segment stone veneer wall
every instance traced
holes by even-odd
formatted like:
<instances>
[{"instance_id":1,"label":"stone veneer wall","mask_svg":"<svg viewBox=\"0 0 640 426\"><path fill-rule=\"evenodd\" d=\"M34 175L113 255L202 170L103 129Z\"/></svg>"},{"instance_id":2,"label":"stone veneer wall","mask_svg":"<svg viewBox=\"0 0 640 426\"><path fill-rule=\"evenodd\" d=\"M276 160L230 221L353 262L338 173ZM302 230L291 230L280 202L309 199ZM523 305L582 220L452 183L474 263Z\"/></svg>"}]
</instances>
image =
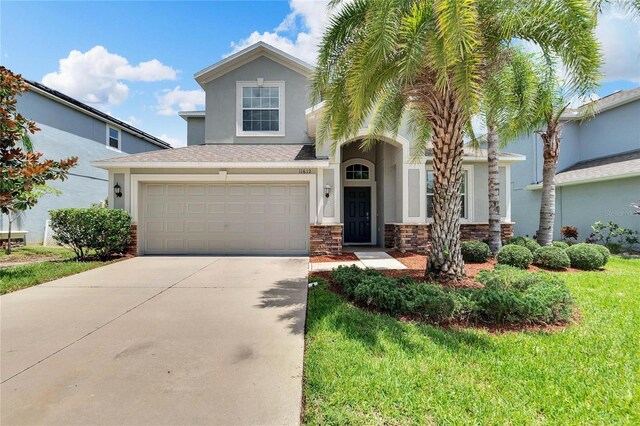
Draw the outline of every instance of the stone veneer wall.
<instances>
[{"instance_id":1,"label":"stone veneer wall","mask_svg":"<svg viewBox=\"0 0 640 426\"><path fill-rule=\"evenodd\" d=\"M402 252L409 251L419 253L424 253L428 252L430 244L430 224L410 224L386 223L384 231L385 248L395 249ZM465 241L482 240L488 238L488 224L480 223L475 223L467 224L463 223L461 226L461 240ZM502 239L504 242L513 236L513 223L501 223Z\"/></svg>"},{"instance_id":2,"label":"stone veneer wall","mask_svg":"<svg viewBox=\"0 0 640 426\"><path fill-rule=\"evenodd\" d=\"M310 256L331 255L342 255L343 237L343 224L319 224L317 225L310 225Z\"/></svg>"},{"instance_id":3,"label":"stone veneer wall","mask_svg":"<svg viewBox=\"0 0 640 426\"><path fill-rule=\"evenodd\" d=\"M401 252L409 251L419 253L427 253L430 245L430 226L427 224L412 224L386 223L384 229L385 248L395 249Z\"/></svg>"},{"instance_id":4,"label":"stone veneer wall","mask_svg":"<svg viewBox=\"0 0 640 426\"><path fill-rule=\"evenodd\" d=\"M137 256L137 226L136 224L132 224L130 230L130 240L125 254L135 256Z\"/></svg>"}]
</instances>

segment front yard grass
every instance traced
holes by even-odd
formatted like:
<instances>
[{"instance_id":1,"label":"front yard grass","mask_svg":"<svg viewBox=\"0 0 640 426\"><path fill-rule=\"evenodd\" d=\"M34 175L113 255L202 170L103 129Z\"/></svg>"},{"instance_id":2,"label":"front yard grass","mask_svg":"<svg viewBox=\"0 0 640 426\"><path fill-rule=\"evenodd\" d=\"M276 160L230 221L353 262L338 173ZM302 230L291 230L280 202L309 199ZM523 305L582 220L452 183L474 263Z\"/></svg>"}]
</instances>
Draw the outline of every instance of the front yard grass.
<instances>
[{"instance_id":1,"label":"front yard grass","mask_svg":"<svg viewBox=\"0 0 640 426\"><path fill-rule=\"evenodd\" d=\"M11 254L7 255L4 250L5 249L0 250L0 267L3 263L24 262L34 261L40 259L69 259L75 257L74 253L71 249L63 247L48 247L37 245L30 246L26 246L13 248Z\"/></svg>"},{"instance_id":2,"label":"front yard grass","mask_svg":"<svg viewBox=\"0 0 640 426\"><path fill-rule=\"evenodd\" d=\"M640 378L640 322L640 260L612 257L605 272L587 272L563 274L581 312L582 320L565 329L549 332L511 332L496 334L476 329L445 329L427 325L402 322L388 316L362 311L323 287L310 290L308 309L305 363L305 424L314 424L640 424L639 386Z\"/></svg>"},{"instance_id":3,"label":"front yard grass","mask_svg":"<svg viewBox=\"0 0 640 426\"><path fill-rule=\"evenodd\" d=\"M74 260L68 260L64 261L48 261L4 268L0 268L0 295L46 282L92 269L108 264L111 261L100 261L78 262Z\"/></svg>"}]
</instances>

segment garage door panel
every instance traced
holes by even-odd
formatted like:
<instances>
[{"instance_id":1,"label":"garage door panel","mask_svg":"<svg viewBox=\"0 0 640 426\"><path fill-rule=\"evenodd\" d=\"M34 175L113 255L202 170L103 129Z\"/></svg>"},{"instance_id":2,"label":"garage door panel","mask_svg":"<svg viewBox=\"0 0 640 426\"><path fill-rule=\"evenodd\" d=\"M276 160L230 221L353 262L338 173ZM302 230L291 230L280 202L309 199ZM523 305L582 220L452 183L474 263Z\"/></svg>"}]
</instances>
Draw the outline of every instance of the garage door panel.
<instances>
[{"instance_id":1,"label":"garage door panel","mask_svg":"<svg viewBox=\"0 0 640 426\"><path fill-rule=\"evenodd\" d=\"M179 221L167 221L166 224L166 232L169 233L182 233L185 231L185 227L183 222Z\"/></svg>"},{"instance_id":2,"label":"garage door panel","mask_svg":"<svg viewBox=\"0 0 640 426\"><path fill-rule=\"evenodd\" d=\"M186 183L145 184L142 191L144 207L140 209L142 213L141 243L144 253L151 254L308 254L308 201L308 184L256 183L213 184Z\"/></svg>"}]
</instances>

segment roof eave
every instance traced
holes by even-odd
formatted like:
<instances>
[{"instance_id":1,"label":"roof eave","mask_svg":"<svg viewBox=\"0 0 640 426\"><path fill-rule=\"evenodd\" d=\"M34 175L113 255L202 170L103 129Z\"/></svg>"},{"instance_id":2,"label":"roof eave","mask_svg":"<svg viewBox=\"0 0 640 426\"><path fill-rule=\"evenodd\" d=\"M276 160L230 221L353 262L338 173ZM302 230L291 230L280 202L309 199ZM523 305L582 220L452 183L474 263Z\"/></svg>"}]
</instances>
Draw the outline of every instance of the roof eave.
<instances>
[{"instance_id":1,"label":"roof eave","mask_svg":"<svg viewBox=\"0 0 640 426\"><path fill-rule=\"evenodd\" d=\"M196 169L219 168L280 168L285 169L308 168L325 168L329 167L329 160L306 160L294 161L272 162L146 162L114 161L100 160L91 162L92 166L107 170L112 169L151 168L184 169L194 168Z\"/></svg>"},{"instance_id":2,"label":"roof eave","mask_svg":"<svg viewBox=\"0 0 640 426\"><path fill-rule=\"evenodd\" d=\"M556 187L560 187L592 183L602 182L627 178L636 177L640 176L640 171L635 171L637 172L632 172L623 174L608 176L595 177L593 178L579 179L571 181L554 183ZM538 190L542 188L542 183L537 183L535 184L530 184L525 187L526 190Z\"/></svg>"}]
</instances>

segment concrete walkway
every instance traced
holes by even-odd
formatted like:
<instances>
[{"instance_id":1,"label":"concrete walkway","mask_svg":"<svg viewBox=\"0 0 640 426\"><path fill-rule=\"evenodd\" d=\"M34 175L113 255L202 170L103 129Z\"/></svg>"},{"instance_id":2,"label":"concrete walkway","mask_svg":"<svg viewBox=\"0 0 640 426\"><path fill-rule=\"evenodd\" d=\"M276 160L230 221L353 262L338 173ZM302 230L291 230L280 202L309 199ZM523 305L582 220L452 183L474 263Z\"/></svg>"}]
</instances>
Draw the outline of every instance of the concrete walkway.
<instances>
[{"instance_id":1,"label":"concrete walkway","mask_svg":"<svg viewBox=\"0 0 640 426\"><path fill-rule=\"evenodd\" d=\"M1 424L128 424L132 425L189 424L247 425L252 424L298 424L300 419L308 258L202 257L141 257L117 263L42 285L1 296Z\"/></svg>"},{"instance_id":2,"label":"concrete walkway","mask_svg":"<svg viewBox=\"0 0 640 426\"><path fill-rule=\"evenodd\" d=\"M406 266L385 252L380 251L378 252L369 251L365 252L353 252L359 260L355 261L328 262L310 263L310 271L329 271L340 266L350 266L354 265L364 269L367 268L382 270L390 270L407 269Z\"/></svg>"}]
</instances>

